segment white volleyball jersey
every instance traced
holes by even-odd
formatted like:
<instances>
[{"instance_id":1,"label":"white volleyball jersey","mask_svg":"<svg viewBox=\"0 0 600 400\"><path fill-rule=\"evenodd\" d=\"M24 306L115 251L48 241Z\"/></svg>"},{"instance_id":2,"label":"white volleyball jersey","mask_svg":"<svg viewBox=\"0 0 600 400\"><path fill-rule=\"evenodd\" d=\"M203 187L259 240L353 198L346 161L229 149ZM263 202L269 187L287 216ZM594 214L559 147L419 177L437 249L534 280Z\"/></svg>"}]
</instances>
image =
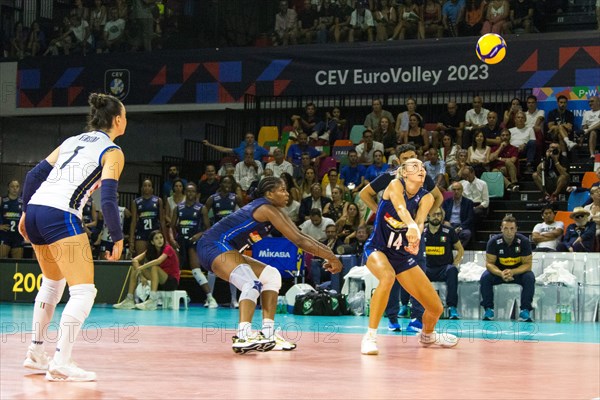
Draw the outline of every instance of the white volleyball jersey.
<instances>
[{"instance_id":1,"label":"white volleyball jersey","mask_svg":"<svg viewBox=\"0 0 600 400\"><path fill-rule=\"evenodd\" d=\"M101 158L109 148L120 148L110 140L106 133L99 131L92 131L66 139L60 146L59 155L52 171L30 200L29 204L43 205L55 208L75 214L81 219L82 215L82 210L91 194L100 186L100 179L102 172Z\"/></svg>"},{"instance_id":2,"label":"white volleyball jersey","mask_svg":"<svg viewBox=\"0 0 600 400\"><path fill-rule=\"evenodd\" d=\"M113 242L113 241L109 233L108 228L106 224L104 224L101 233L101 240L107 242ZM118 207L119 211L119 213L121 232L123 228L125 217L125 207L120 206Z\"/></svg>"}]
</instances>

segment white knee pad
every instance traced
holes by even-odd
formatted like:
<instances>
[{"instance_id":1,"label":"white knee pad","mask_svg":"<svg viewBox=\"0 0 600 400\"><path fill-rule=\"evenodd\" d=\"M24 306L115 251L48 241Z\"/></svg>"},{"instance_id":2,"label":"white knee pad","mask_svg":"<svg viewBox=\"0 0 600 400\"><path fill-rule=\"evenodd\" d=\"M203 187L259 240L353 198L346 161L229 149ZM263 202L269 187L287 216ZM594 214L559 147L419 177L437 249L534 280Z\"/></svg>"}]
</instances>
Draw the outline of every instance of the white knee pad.
<instances>
[{"instance_id":1,"label":"white knee pad","mask_svg":"<svg viewBox=\"0 0 600 400\"><path fill-rule=\"evenodd\" d=\"M248 264L240 264L231 272L229 281L241 291L239 301L246 300L250 300L256 303L262 289L262 285Z\"/></svg>"},{"instance_id":2,"label":"white knee pad","mask_svg":"<svg viewBox=\"0 0 600 400\"><path fill-rule=\"evenodd\" d=\"M281 275L277 269L271 266L267 265L260 275L259 279L262 284L262 291L267 291L267 290L279 292L281 287L282 283Z\"/></svg>"},{"instance_id":3,"label":"white knee pad","mask_svg":"<svg viewBox=\"0 0 600 400\"><path fill-rule=\"evenodd\" d=\"M94 301L97 291L94 284L78 284L70 287L70 298L65 307L63 314L72 316L75 319L83 323L87 317L94 303Z\"/></svg>"},{"instance_id":4,"label":"white knee pad","mask_svg":"<svg viewBox=\"0 0 600 400\"><path fill-rule=\"evenodd\" d=\"M192 270L192 273L195 279L200 286L204 285L204 284L208 283L208 281L204 274L201 270L200 268L196 268Z\"/></svg>"},{"instance_id":5,"label":"white knee pad","mask_svg":"<svg viewBox=\"0 0 600 400\"><path fill-rule=\"evenodd\" d=\"M36 296L35 301L55 306L59 303L64 291L66 284L66 278L57 281L49 279L44 276L42 282L39 292Z\"/></svg>"}]
</instances>

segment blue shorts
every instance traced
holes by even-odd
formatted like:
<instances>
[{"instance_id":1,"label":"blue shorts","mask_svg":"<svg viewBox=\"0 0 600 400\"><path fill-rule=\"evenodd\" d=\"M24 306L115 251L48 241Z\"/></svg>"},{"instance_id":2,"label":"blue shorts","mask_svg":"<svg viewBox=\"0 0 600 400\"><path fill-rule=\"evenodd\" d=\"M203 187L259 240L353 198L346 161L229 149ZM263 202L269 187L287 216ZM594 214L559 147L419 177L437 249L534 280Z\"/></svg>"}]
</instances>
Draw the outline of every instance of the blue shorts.
<instances>
[{"instance_id":1,"label":"blue shorts","mask_svg":"<svg viewBox=\"0 0 600 400\"><path fill-rule=\"evenodd\" d=\"M238 250L227 243L216 241L209 239L204 235L196 244L196 250L201 266L205 268L208 271L212 272L212 264L214 260L225 252L233 250L237 251Z\"/></svg>"},{"instance_id":2,"label":"blue shorts","mask_svg":"<svg viewBox=\"0 0 600 400\"><path fill-rule=\"evenodd\" d=\"M76 215L69 212L46 206L38 205L28 205L25 222L25 228L31 242L36 245L47 245L68 237L75 236L83 233L82 221Z\"/></svg>"},{"instance_id":3,"label":"blue shorts","mask_svg":"<svg viewBox=\"0 0 600 400\"><path fill-rule=\"evenodd\" d=\"M2 231L0 234L0 244L8 246L11 248L22 248L24 239L18 232L14 232Z\"/></svg>"},{"instance_id":4,"label":"blue shorts","mask_svg":"<svg viewBox=\"0 0 600 400\"><path fill-rule=\"evenodd\" d=\"M419 265L417 261L415 256L409 255L400 254L395 252L382 251L383 254L387 257L396 274L397 275L401 273ZM365 247L363 259L365 262L372 253L380 250L373 247Z\"/></svg>"}]
</instances>

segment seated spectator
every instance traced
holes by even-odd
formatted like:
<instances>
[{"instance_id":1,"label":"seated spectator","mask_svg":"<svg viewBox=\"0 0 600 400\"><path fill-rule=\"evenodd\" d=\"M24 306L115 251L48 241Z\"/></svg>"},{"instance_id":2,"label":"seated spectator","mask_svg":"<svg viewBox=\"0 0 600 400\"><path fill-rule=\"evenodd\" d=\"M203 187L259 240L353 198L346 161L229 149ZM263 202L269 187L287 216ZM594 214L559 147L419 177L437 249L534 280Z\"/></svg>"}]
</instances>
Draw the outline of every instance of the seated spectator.
<instances>
[{"instance_id":1,"label":"seated spectator","mask_svg":"<svg viewBox=\"0 0 600 400\"><path fill-rule=\"evenodd\" d=\"M274 160L270 162L265 166L265 170L269 170L273 171L273 176L280 177L283 172L287 172L288 174L293 175L293 165L289 162L284 159L284 154L282 148L276 148L273 151L273 156Z\"/></svg>"},{"instance_id":2,"label":"seated spectator","mask_svg":"<svg viewBox=\"0 0 600 400\"><path fill-rule=\"evenodd\" d=\"M322 212L323 216L332 219L333 221L337 221L343 215L347 213L347 208L349 203L344 200L343 195L343 190L338 187L333 187L331 194L331 202L325 205Z\"/></svg>"},{"instance_id":3,"label":"seated spectator","mask_svg":"<svg viewBox=\"0 0 600 400\"><path fill-rule=\"evenodd\" d=\"M527 128L525 125L526 117L524 112L520 111L516 113L516 126L508 130L511 134L510 144L518 148L519 156L526 155L527 160L526 171L533 174L533 166L535 161L536 151L536 138L535 133L532 128Z\"/></svg>"},{"instance_id":4,"label":"seated spectator","mask_svg":"<svg viewBox=\"0 0 600 400\"><path fill-rule=\"evenodd\" d=\"M517 232L516 219L512 216L507 216L502 219L501 234L492 236L487 242L486 255L486 269L480 279L481 304L485 310L483 320L494 320L494 293L493 286L500 284L515 283L522 286L519 320L525 322L533 322L530 313L533 308L532 303L535 291L535 277L532 271L532 257L531 246L527 237Z\"/></svg>"},{"instance_id":5,"label":"seated spectator","mask_svg":"<svg viewBox=\"0 0 600 400\"><path fill-rule=\"evenodd\" d=\"M88 22L82 19L77 15L71 15L70 19L71 21L71 32L68 34L72 34L71 52L74 53L85 55L90 51L93 45L93 40Z\"/></svg>"},{"instance_id":6,"label":"seated spectator","mask_svg":"<svg viewBox=\"0 0 600 400\"><path fill-rule=\"evenodd\" d=\"M516 98L512 98L509 110L505 110L502 125L503 129L508 129L512 128L516 126L516 116L517 112L522 111L522 107L520 99Z\"/></svg>"},{"instance_id":7,"label":"seated spectator","mask_svg":"<svg viewBox=\"0 0 600 400\"><path fill-rule=\"evenodd\" d=\"M463 196L467 198L473 202L474 208L473 208L475 219L480 222L486 216L487 216L489 204L489 190L486 182L476 177L474 168L470 166L464 166L460 173L463 180L460 182L463 187Z\"/></svg>"},{"instance_id":8,"label":"seated spectator","mask_svg":"<svg viewBox=\"0 0 600 400\"><path fill-rule=\"evenodd\" d=\"M390 0L381 0L378 5L376 10L373 14L376 24L376 29L377 33L376 38L377 41L385 41L392 36L395 28L397 24L397 16L396 11Z\"/></svg>"},{"instance_id":9,"label":"seated spectator","mask_svg":"<svg viewBox=\"0 0 600 400\"><path fill-rule=\"evenodd\" d=\"M41 30L39 22L35 19L31 24L27 41L26 48L26 52L28 55L35 56L40 55L46 48L46 38L43 30Z\"/></svg>"},{"instance_id":10,"label":"seated spectator","mask_svg":"<svg viewBox=\"0 0 600 400\"><path fill-rule=\"evenodd\" d=\"M594 243L596 232L596 223L590 220L590 212L582 207L575 207L569 217L575 221L575 223L570 224L567 228L562 241L557 246L557 251L562 252L592 252L594 249Z\"/></svg>"},{"instance_id":11,"label":"seated spectator","mask_svg":"<svg viewBox=\"0 0 600 400\"><path fill-rule=\"evenodd\" d=\"M380 119L379 127L374 131L374 140L383 144L384 148L384 155L388 157L395 152L395 149L398 144L398 136L392 126L388 118L384 116Z\"/></svg>"},{"instance_id":12,"label":"seated spectator","mask_svg":"<svg viewBox=\"0 0 600 400\"><path fill-rule=\"evenodd\" d=\"M423 9L423 18L424 32L425 38L440 38L443 36L442 11L440 3L434 0L426 0Z\"/></svg>"},{"instance_id":13,"label":"seated spectator","mask_svg":"<svg viewBox=\"0 0 600 400\"><path fill-rule=\"evenodd\" d=\"M353 12L353 8L348 4L348 0L338 0L338 5L335 19L334 28L334 38L337 44L349 37L349 33L352 28L350 24L351 16Z\"/></svg>"},{"instance_id":14,"label":"seated spectator","mask_svg":"<svg viewBox=\"0 0 600 400\"><path fill-rule=\"evenodd\" d=\"M537 108L537 97L534 95L528 95L526 101L527 108L526 112L526 127L533 128L537 138L538 138L538 142L543 141L543 132L545 116L545 111Z\"/></svg>"},{"instance_id":15,"label":"seated spectator","mask_svg":"<svg viewBox=\"0 0 600 400\"><path fill-rule=\"evenodd\" d=\"M555 210L549 205L542 207L541 214L543 222L535 225L532 232L532 240L536 245L535 251L546 252L555 252L563 234L564 230L564 225L562 221L555 221Z\"/></svg>"},{"instance_id":16,"label":"seated spectator","mask_svg":"<svg viewBox=\"0 0 600 400\"><path fill-rule=\"evenodd\" d=\"M531 33L535 27L533 26L534 6L532 0L515 0L511 2L510 16L509 21L505 26L506 33L519 33L521 30L525 33Z\"/></svg>"},{"instance_id":17,"label":"seated spectator","mask_svg":"<svg viewBox=\"0 0 600 400\"><path fill-rule=\"evenodd\" d=\"M308 144L308 135L304 132L300 132L297 137L298 142L289 146L287 156L286 154L287 161L296 166L300 165L303 153L308 153L310 160L326 157L326 154L319 151L313 146Z\"/></svg>"},{"instance_id":18,"label":"seated spectator","mask_svg":"<svg viewBox=\"0 0 600 400\"><path fill-rule=\"evenodd\" d=\"M318 12L317 40L317 43L326 43L330 41L330 37L334 30L335 18L337 12L336 5L332 5L330 0L321 0Z\"/></svg>"},{"instance_id":19,"label":"seated spectator","mask_svg":"<svg viewBox=\"0 0 600 400\"><path fill-rule=\"evenodd\" d=\"M173 291L177 289L179 284L180 274L179 262L176 251L166 242L161 232L157 230L150 233L149 238L150 245L147 250L136 256L132 261L131 272L129 275L129 282L127 295L126 299L119 303L112 306L117 309L125 309L156 310L158 295L157 291ZM139 279L144 284L150 281L150 297L145 301L136 305L134 299L134 294Z\"/></svg>"},{"instance_id":20,"label":"seated spectator","mask_svg":"<svg viewBox=\"0 0 600 400\"><path fill-rule=\"evenodd\" d=\"M302 198L301 195L300 189L297 184L293 178L289 173L283 172L280 176L286 183L286 189L292 198L292 199L297 201L299 203Z\"/></svg>"},{"instance_id":21,"label":"seated spectator","mask_svg":"<svg viewBox=\"0 0 600 400\"><path fill-rule=\"evenodd\" d=\"M446 168L446 172L450 175L450 170L453 165L456 165L458 153L461 149L457 144L453 142L452 136L449 132L442 135L442 145L438 151L439 159L445 164ZM435 146L429 151L435 151Z\"/></svg>"},{"instance_id":22,"label":"seated spectator","mask_svg":"<svg viewBox=\"0 0 600 400\"><path fill-rule=\"evenodd\" d=\"M265 157L269 155L269 151L262 147L258 143L255 139L255 135L251 132L247 132L244 141L242 141L238 147L234 148L229 148L217 145L212 144L206 139L202 141L203 144L212 148L220 152L236 156L238 160L243 160L246 148L250 147L253 149L255 160L260 161Z\"/></svg>"},{"instance_id":23,"label":"seated spectator","mask_svg":"<svg viewBox=\"0 0 600 400\"><path fill-rule=\"evenodd\" d=\"M291 118L294 130L290 135L291 140L296 140L300 132L304 132L309 136L311 140L315 140L319 139L328 140L330 136L334 137L338 134L335 130L336 126L333 122L330 124L323 121L317 116L315 103L310 102L305 105L305 116L293 115Z\"/></svg>"},{"instance_id":24,"label":"seated spectator","mask_svg":"<svg viewBox=\"0 0 600 400\"><path fill-rule=\"evenodd\" d=\"M506 0L491 0L487 8L486 18L483 24L481 32L482 35L489 33L495 33L501 35L505 33L505 26L509 23L510 9L510 3Z\"/></svg>"},{"instance_id":25,"label":"seated spectator","mask_svg":"<svg viewBox=\"0 0 600 400\"><path fill-rule=\"evenodd\" d=\"M347 211L336 221L336 225L338 234L338 238L344 242L345 244L349 244L356 236L356 232L359 226L363 225L364 223L363 219L361 218L359 210L357 205L353 203L349 203L347 207Z\"/></svg>"},{"instance_id":26,"label":"seated spectator","mask_svg":"<svg viewBox=\"0 0 600 400\"><path fill-rule=\"evenodd\" d=\"M220 186L219 177L216 173L216 167L212 164L207 164L205 168L204 174L198 184L199 202L205 204L208 199L212 194L216 193ZM183 180L183 186L186 187L186 182Z\"/></svg>"},{"instance_id":27,"label":"seated spectator","mask_svg":"<svg viewBox=\"0 0 600 400\"><path fill-rule=\"evenodd\" d=\"M311 195L302 199L300 206L299 213L299 217L300 221L308 220L310 218L310 214L312 210L318 210L322 213L323 208L324 210L325 205L331 202L330 198L322 196L322 189L320 184L315 182L311 186Z\"/></svg>"},{"instance_id":28,"label":"seated spectator","mask_svg":"<svg viewBox=\"0 0 600 400\"><path fill-rule=\"evenodd\" d=\"M490 111L483 107L483 100L481 96L475 96L472 102L473 108L468 110L465 115L465 125L462 143L458 143L464 148L468 148L471 144L475 133L484 127L487 123L487 116Z\"/></svg>"},{"instance_id":29,"label":"seated spectator","mask_svg":"<svg viewBox=\"0 0 600 400\"><path fill-rule=\"evenodd\" d=\"M590 198L592 202L584 207L584 209L590 212L590 216L592 221L596 224L596 246L594 250L596 252L600 251L600 247L597 246L600 245L600 186L594 186L589 190L590 194Z\"/></svg>"},{"instance_id":30,"label":"seated spectator","mask_svg":"<svg viewBox=\"0 0 600 400\"><path fill-rule=\"evenodd\" d=\"M366 183L372 182L375 178L388 170L390 165L383 162L383 152L376 150L373 154L373 163L367 167L364 177Z\"/></svg>"},{"instance_id":31,"label":"seated spectator","mask_svg":"<svg viewBox=\"0 0 600 400\"><path fill-rule=\"evenodd\" d=\"M355 8L351 15L350 22L350 29L348 38L348 42L353 43L356 37L359 40L368 40L369 42L373 41L374 21L371 11L367 7L364 0L357 0L355 3Z\"/></svg>"},{"instance_id":32,"label":"seated spectator","mask_svg":"<svg viewBox=\"0 0 600 400\"><path fill-rule=\"evenodd\" d=\"M328 280L331 280L331 274L323 268L325 260L317 256L314 256L311 261L311 267L310 271L312 282L315 287ZM342 243L337 236L337 230L335 224L330 224L325 227L325 232L326 238L320 241L332 250L334 254L337 254L337 249Z\"/></svg>"},{"instance_id":33,"label":"seated spectator","mask_svg":"<svg viewBox=\"0 0 600 400\"><path fill-rule=\"evenodd\" d=\"M293 175L294 180L298 186L301 184L304 178L305 171L309 168L313 168L312 160L309 153L306 152L301 154L300 165L293 165Z\"/></svg>"},{"instance_id":34,"label":"seated spectator","mask_svg":"<svg viewBox=\"0 0 600 400\"><path fill-rule=\"evenodd\" d=\"M74 0L74 8L70 10L70 15L75 15L79 16L82 20L89 22L90 20L90 9L84 5L84 0Z\"/></svg>"},{"instance_id":35,"label":"seated spectator","mask_svg":"<svg viewBox=\"0 0 600 400\"><path fill-rule=\"evenodd\" d=\"M504 176L504 185L507 191L518 191L519 189L517 174L517 162L519 149L510 144L511 133L507 130L503 130L500 136L501 143L498 145L491 148L490 155L490 167L492 171L500 171Z\"/></svg>"},{"instance_id":36,"label":"seated spectator","mask_svg":"<svg viewBox=\"0 0 600 400\"><path fill-rule=\"evenodd\" d=\"M96 49L97 53L119 51L125 43L126 35L125 31L126 21L118 17L118 10L115 8L110 8L110 19L106 22L101 40L98 40L97 48Z\"/></svg>"},{"instance_id":37,"label":"seated spectator","mask_svg":"<svg viewBox=\"0 0 600 400\"><path fill-rule=\"evenodd\" d=\"M344 244L338 247L337 254L344 255L355 255L360 261L364 251L364 246L370 234L371 230L369 225L360 225L356 230L356 237L350 240L349 244Z\"/></svg>"},{"instance_id":38,"label":"seated spectator","mask_svg":"<svg viewBox=\"0 0 600 400\"><path fill-rule=\"evenodd\" d=\"M384 149L384 145L380 142L374 141L374 135L372 129L366 129L363 133L363 139L361 143L356 146L356 150L358 157L358 161L363 165L368 166L372 164L374 160L374 151L380 151L383 155Z\"/></svg>"},{"instance_id":39,"label":"seated spectator","mask_svg":"<svg viewBox=\"0 0 600 400\"><path fill-rule=\"evenodd\" d=\"M597 140L600 135L600 97L596 96L592 96L589 99L590 110L583 111L582 126L581 126L584 136L588 138L590 158L594 158L596 152Z\"/></svg>"},{"instance_id":40,"label":"seated spectator","mask_svg":"<svg viewBox=\"0 0 600 400\"><path fill-rule=\"evenodd\" d=\"M489 170L490 156L491 150L490 146L486 145L484 134L481 130L475 134L474 139L472 145L468 149L467 164L473 167L477 176L480 177L482 173Z\"/></svg>"},{"instance_id":41,"label":"seated spectator","mask_svg":"<svg viewBox=\"0 0 600 400\"><path fill-rule=\"evenodd\" d=\"M300 224L299 229L305 234L319 241L325 240L327 236L326 235L326 227L335 224L331 219L322 217L321 211L318 209L311 209L310 212L310 216L305 221Z\"/></svg>"},{"instance_id":42,"label":"seated spectator","mask_svg":"<svg viewBox=\"0 0 600 400\"><path fill-rule=\"evenodd\" d=\"M453 229L442 225L444 218L444 212L440 207L430 213L429 222L427 223L423 232L423 237L426 245L425 250L427 261L427 267L425 271L427 276L431 282L445 282L447 286L446 305L449 309L449 319L459 319L460 316L457 309L458 295L458 267L462 260L464 254L464 250L458 237ZM456 250L456 256L452 255L454 250Z\"/></svg>"},{"instance_id":43,"label":"seated spectator","mask_svg":"<svg viewBox=\"0 0 600 400\"><path fill-rule=\"evenodd\" d=\"M247 147L243 160L236 164L235 168L234 177L235 180L239 185L245 196L253 182L259 181L259 180L263 173L262 163L254 159L254 152L251 147Z\"/></svg>"},{"instance_id":44,"label":"seated spectator","mask_svg":"<svg viewBox=\"0 0 600 400\"><path fill-rule=\"evenodd\" d=\"M559 143L561 148L561 153L565 156L567 156L567 150L571 150L577 144L569 139L569 137L573 133L574 123L574 116L573 112L567 109L567 105L568 101L566 96L560 94L557 98L558 107L555 109L549 112L548 116L547 133L550 139Z\"/></svg>"},{"instance_id":45,"label":"seated spectator","mask_svg":"<svg viewBox=\"0 0 600 400\"><path fill-rule=\"evenodd\" d=\"M94 6L90 12L90 21L89 19L91 33L96 43L100 42L103 38L105 26L107 22L108 16L107 8L103 5L103 0L94 0Z\"/></svg>"},{"instance_id":46,"label":"seated spectator","mask_svg":"<svg viewBox=\"0 0 600 400\"><path fill-rule=\"evenodd\" d=\"M397 38L400 40L404 40L407 33L419 39L424 39L424 27L422 19L421 10L420 6L411 0L406 0L398 7L398 23L391 38L392 40Z\"/></svg>"},{"instance_id":47,"label":"seated spectator","mask_svg":"<svg viewBox=\"0 0 600 400\"><path fill-rule=\"evenodd\" d=\"M501 143L500 136L502 129L498 121L498 116L496 112L490 111L487 116L487 124L479 130L484 133L486 145L491 146L496 146Z\"/></svg>"},{"instance_id":48,"label":"seated spectator","mask_svg":"<svg viewBox=\"0 0 600 400\"><path fill-rule=\"evenodd\" d=\"M395 126L395 130L401 143L402 138L407 135L409 129L409 125L410 115L417 114L422 122L422 116L416 112L417 105L415 99L409 97L406 101L406 106L407 110L402 112L397 115Z\"/></svg>"},{"instance_id":49,"label":"seated spectator","mask_svg":"<svg viewBox=\"0 0 600 400\"><path fill-rule=\"evenodd\" d=\"M418 156L422 157L425 152L430 149L429 134L422 126L422 121L418 114L414 114L409 117L409 128L408 132L404 136L402 140L402 144L411 143L415 146Z\"/></svg>"},{"instance_id":50,"label":"seated spectator","mask_svg":"<svg viewBox=\"0 0 600 400\"><path fill-rule=\"evenodd\" d=\"M297 21L298 19L298 42L308 44L314 43L317 33L318 13L315 7L313 7L310 0L304 0L304 5L302 9L298 12Z\"/></svg>"},{"instance_id":51,"label":"seated spectator","mask_svg":"<svg viewBox=\"0 0 600 400\"><path fill-rule=\"evenodd\" d=\"M485 18L485 12L487 4L486 0L467 0L464 9L465 11L464 20L460 27L461 36L480 36Z\"/></svg>"},{"instance_id":52,"label":"seated spectator","mask_svg":"<svg viewBox=\"0 0 600 400\"><path fill-rule=\"evenodd\" d=\"M366 167L358 163L359 159L356 150L350 150L348 153L348 165L341 168L340 178L341 184L349 190L352 197L362 189L366 184L364 181L364 176L366 171Z\"/></svg>"},{"instance_id":53,"label":"seated spectator","mask_svg":"<svg viewBox=\"0 0 600 400\"><path fill-rule=\"evenodd\" d=\"M127 4L127 0L116 0L115 8L117 9L118 13L118 18L125 20L123 21L128 21L129 17L129 5Z\"/></svg>"},{"instance_id":54,"label":"seated spectator","mask_svg":"<svg viewBox=\"0 0 600 400\"><path fill-rule=\"evenodd\" d=\"M455 101L450 101L447 105L447 110L442 114L438 120L439 121L433 135L433 139L434 145L438 143L438 138L442 136L445 133L449 133L452 137L453 141L462 147L462 139L465 121L464 121L458 112L458 107Z\"/></svg>"},{"instance_id":55,"label":"seated spectator","mask_svg":"<svg viewBox=\"0 0 600 400\"><path fill-rule=\"evenodd\" d=\"M446 171L446 167L444 162L439 159L439 154L435 149L431 149L431 150L427 152L429 159L423 164L428 176L430 176L438 187L447 187L445 175Z\"/></svg>"},{"instance_id":56,"label":"seated spectator","mask_svg":"<svg viewBox=\"0 0 600 400\"><path fill-rule=\"evenodd\" d=\"M544 159L538 164L537 169L532 176L534 182L543 196L538 201L545 201L554 202L558 201L558 195L564 191L568 184L569 180L569 175L566 157L561 155L558 143L551 143L547 151Z\"/></svg>"},{"instance_id":57,"label":"seated spectator","mask_svg":"<svg viewBox=\"0 0 600 400\"><path fill-rule=\"evenodd\" d=\"M445 32L447 36L452 37L457 37L459 33L458 28L462 22L463 16L463 10L465 2L464 0L447 0L442 7L442 24Z\"/></svg>"},{"instance_id":58,"label":"seated spectator","mask_svg":"<svg viewBox=\"0 0 600 400\"><path fill-rule=\"evenodd\" d=\"M458 151L456 163L450 166L449 171L450 182L460 181L461 179L460 172L462 168L468 165L467 163L468 153L466 149L462 149Z\"/></svg>"},{"instance_id":59,"label":"seated spectator","mask_svg":"<svg viewBox=\"0 0 600 400\"><path fill-rule=\"evenodd\" d=\"M326 112L326 120L325 125L327 129L324 134L330 134L328 139L331 144L335 143L336 140L346 136L347 132L347 120L341 116L341 109L336 106L332 108L331 112Z\"/></svg>"},{"instance_id":60,"label":"seated spectator","mask_svg":"<svg viewBox=\"0 0 600 400\"><path fill-rule=\"evenodd\" d=\"M374 131L378 128L380 123L380 119L384 116L388 118L390 124L394 125L394 119L392 115L389 111L382 109L382 100L378 99L372 99L372 112L368 114L365 118L364 125L368 130Z\"/></svg>"},{"instance_id":61,"label":"seated spectator","mask_svg":"<svg viewBox=\"0 0 600 400\"><path fill-rule=\"evenodd\" d=\"M464 248L470 240L473 232L474 214L474 203L463 195L463 185L459 182L454 182L451 186L451 190L453 193L453 197L444 201L442 204L442 208L445 214L444 220L444 224L454 229L460 240Z\"/></svg>"},{"instance_id":62,"label":"seated spectator","mask_svg":"<svg viewBox=\"0 0 600 400\"><path fill-rule=\"evenodd\" d=\"M72 40L71 29L72 25L69 17L65 16L62 20L62 24L59 26L54 26L52 38L47 49L43 54L45 56L49 54L58 55L61 49L64 55L69 55L72 44Z\"/></svg>"},{"instance_id":63,"label":"seated spectator","mask_svg":"<svg viewBox=\"0 0 600 400\"><path fill-rule=\"evenodd\" d=\"M274 34L272 39L274 46L281 45L287 46L289 43L296 44L297 40L297 31L298 25L296 12L293 8L289 8L287 0L279 1L279 11L275 16L275 23Z\"/></svg>"},{"instance_id":64,"label":"seated spectator","mask_svg":"<svg viewBox=\"0 0 600 400\"><path fill-rule=\"evenodd\" d=\"M339 188L345 194L345 188L339 180L339 174L336 168L331 168L323 178L322 183L322 191L325 197L331 198L332 192L334 188Z\"/></svg>"},{"instance_id":65,"label":"seated spectator","mask_svg":"<svg viewBox=\"0 0 600 400\"><path fill-rule=\"evenodd\" d=\"M303 178L298 186L300 191L301 198L303 199L312 195L312 188L313 184L318 183L317 181L316 170L312 167L308 167L305 171Z\"/></svg>"}]
</instances>

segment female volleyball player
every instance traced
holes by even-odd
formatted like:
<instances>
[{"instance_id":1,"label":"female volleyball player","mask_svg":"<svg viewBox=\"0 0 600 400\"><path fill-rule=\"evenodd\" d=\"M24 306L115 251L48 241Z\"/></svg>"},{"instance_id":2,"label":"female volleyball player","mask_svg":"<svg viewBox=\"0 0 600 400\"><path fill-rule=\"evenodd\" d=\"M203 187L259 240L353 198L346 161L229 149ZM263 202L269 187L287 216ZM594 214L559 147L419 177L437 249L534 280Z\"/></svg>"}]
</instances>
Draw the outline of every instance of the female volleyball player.
<instances>
[{"instance_id":1,"label":"female volleyball player","mask_svg":"<svg viewBox=\"0 0 600 400\"><path fill-rule=\"evenodd\" d=\"M80 330L92 307L97 291L94 284L94 266L89 242L81 223L82 208L93 191L101 186L101 207L104 219L114 243L112 251L106 258L114 261L119 260L123 249L123 234L120 226L117 193L118 180L124 166L124 154L113 140L124 134L127 123L125 106L114 96L93 93L89 97L90 110L87 122L87 132L67 139L26 175L23 193L23 214L19 223L19 232L26 238L31 241L43 274L42 284L36 297L33 318L33 337L24 362L26 368L45 372L49 381L91 381L96 379L96 374L78 367L71 359L72 348ZM70 297L61 315L56 350L53 359L49 360L44 350L44 334L63 293L68 282Z\"/></svg>"},{"instance_id":2,"label":"female volleyball player","mask_svg":"<svg viewBox=\"0 0 600 400\"><path fill-rule=\"evenodd\" d=\"M272 226L300 248L328 261L323 266L332 273L341 272L342 264L328 247L301 232L282 210L287 204L289 195L284 180L274 177L267 177L260 181L255 193L255 200L220 221L207 231L197 243L198 254L202 265L207 269L211 270L219 277L234 284L241 292L239 300L239 322L237 334L233 339L233 350L237 353L245 353L250 351L293 350L297 345L284 340L274 328L274 317L276 309L278 293L281 286L281 277L277 269L240 253L241 249L261 239L261 235L267 234ZM260 295L263 313L262 333L251 334L251 323L257 300Z\"/></svg>"},{"instance_id":3,"label":"female volleyball player","mask_svg":"<svg viewBox=\"0 0 600 400\"><path fill-rule=\"evenodd\" d=\"M365 244L366 266L380 282L371 297L368 333L362 339L361 350L363 354L374 355L378 354L376 335L378 325L387 303L392 285L395 279L414 297L422 304L425 310L423 317L423 329L419 336L419 341L425 346L434 344L449 347L456 345L457 341L455 336L449 334L441 335L433 331L443 309L440 299L423 270L419 268L414 256L418 252L421 232L414 219L424 221L434 201L434 197L422 187L426 174L421 161L417 159L409 159L398 168L397 177L388 186L384 192L376 214L373 232Z\"/></svg>"}]
</instances>

